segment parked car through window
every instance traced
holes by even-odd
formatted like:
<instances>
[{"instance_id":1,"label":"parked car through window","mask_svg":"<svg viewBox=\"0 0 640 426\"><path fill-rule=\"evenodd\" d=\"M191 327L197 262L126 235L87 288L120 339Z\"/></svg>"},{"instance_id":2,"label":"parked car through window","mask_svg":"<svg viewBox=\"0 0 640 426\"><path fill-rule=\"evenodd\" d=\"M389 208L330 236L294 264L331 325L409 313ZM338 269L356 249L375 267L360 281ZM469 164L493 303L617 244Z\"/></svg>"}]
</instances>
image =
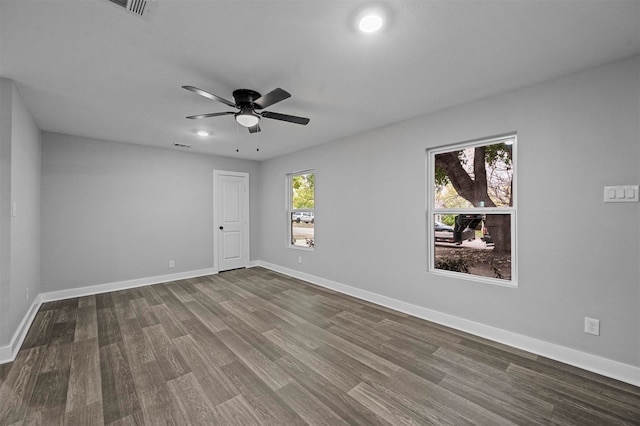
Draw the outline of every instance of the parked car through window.
<instances>
[{"instance_id":1,"label":"parked car through window","mask_svg":"<svg viewBox=\"0 0 640 426\"><path fill-rule=\"evenodd\" d=\"M298 223L302 222L307 223L314 223L314 214L311 212L295 212L293 213L292 214L292 220Z\"/></svg>"}]
</instances>

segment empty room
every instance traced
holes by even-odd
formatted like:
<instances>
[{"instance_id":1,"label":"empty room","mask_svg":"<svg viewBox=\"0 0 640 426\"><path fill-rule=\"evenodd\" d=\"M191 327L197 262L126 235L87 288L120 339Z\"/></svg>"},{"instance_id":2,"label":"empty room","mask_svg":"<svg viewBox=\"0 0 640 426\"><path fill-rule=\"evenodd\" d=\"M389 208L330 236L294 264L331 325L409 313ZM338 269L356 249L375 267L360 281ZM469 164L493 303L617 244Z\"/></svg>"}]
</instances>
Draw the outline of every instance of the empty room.
<instances>
[{"instance_id":1,"label":"empty room","mask_svg":"<svg viewBox=\"0 0 640 426\"><path fill-rule=\"evenodd\" d=\"M0 0L0 425L640 425L640 0L602 0L380 0Z\"/></svg>"}]
</instances>

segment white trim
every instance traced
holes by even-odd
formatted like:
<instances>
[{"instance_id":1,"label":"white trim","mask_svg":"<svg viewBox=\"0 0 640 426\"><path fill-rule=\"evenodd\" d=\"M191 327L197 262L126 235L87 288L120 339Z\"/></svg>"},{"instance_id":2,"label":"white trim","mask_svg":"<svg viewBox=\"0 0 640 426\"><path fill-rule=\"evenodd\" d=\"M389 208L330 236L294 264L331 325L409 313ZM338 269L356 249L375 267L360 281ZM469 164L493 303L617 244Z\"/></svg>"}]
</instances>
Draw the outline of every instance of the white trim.
<instances>
[{"instance_id":1,"label":"white trim","mask_svg":"<svg viewBox=\"0 0 640 426\"><path fill-rule=\"evenodd\" d=\"M481 337L542 356L627 383L636 386L640 386L640 367L627 364L549 342L537 339L440 312L340 283L266 262L256 261L256 265L327 288L417 317L443 325Z\"/></svg>"},{"instance_id":2,"label":"white trim","mask_svg":"<svg viewBox=\"0 0 640 426\"><path fill-rule=\"evenodd\" d=\"M197 270L152 277L129 280L111 283L101 284L77 288L44 293L39 294L42 303L53 301L98 294L156 284L191 278L215 274L218 273L212 268Z\"/></svg>"},{"instance_id":3,"label":"white trim","mask_svg":"<svg viewBox=\"0 0 640 426\"><path fill-rule=\"evenodd\" d=\"M292 230L293 222L292 215L296 212L309 212L313 214L314 234L313 238L315 243L315 192L314 193L314 208L307 208L297 209L293 207L293 178L297 176L310 175L308 174L314 175L314 192L315 190L315 169L309 169L301 171L290 173L286 175L285 193L287 194L285 198L286 204L286 218L287 236L286 247L292 249L298 250L313 251L315 250L315 244L313 247L303 246L299 246L292 243L293 237L293 228Z\"/></svg>"},{"instance_id":4,"label":"white trim","mask_svg":"<svg viewBox=\"0 0 640 426\"><path fill-rule=\"evenodd\" d=\"M243 192L242 197L242 210L243 219L242 230L243 258L244 268L248 265L250 257L250 198L249 194L250 184L249 186L250 176L248 172L241 172L218 170L213 170L213 236L213 265L214 273L218 273L220 268L219 261L219 240L217 231L219 226L218 198L220 194L218 194L218 181L219 177L225 175L239 177L243 178L244 181L242 185Z\"/></svg>"},{"instance_id":5,"label":"white trim","mask_svg":"<svg viewBox=\"0 0 640 426\"><path fill-rule=\"evenodd\" d=\"M9 345L4 346L0 346L0 364L14 361L30 327L42 303L53 301L98 294L108 292L179 280L215 274L218 273L212 268L196 270L159 276L102 284L44 293L41 293L37 296L21 322L13 336Z\"/></svg>"},{"instance_id":6,"label":"white trim","mask_svg":"<svg viewBox=\"0 0 640 426\"><path fill-rule=\"evenodd\" d=\"M470 140L443 145L431 148L428 148L428 151L436 153L445 153L454 150L469 148L474 148L478 146L489 145L495 144L495 143L514 138L514 143L508 145L516 146L517 137L518 131L513 131L483 138L478 138ZM514 203L515 205L515 198Z\"/></svg>"},{"instance_id":7,"label":"white trim","mask_svg":"<svg viewBox=\"0 0 640 426\"><path fill-rule=\"evenodd\" d=\"M250 268L257 267L261 266L260 261L257 261L253 260L255 261L251 261L247 264L246 268Z\"/></svg>"},{"instance_id":8,"label":"white trim","mask_svg":"<svg viewBox=\"0 0 640 426\"><path fill-rule=\"evenodd\" d=\"M518 136L517 131L507 133L454 144L430 148L426 148L426 177L427 199L425 204L427 224L427 272L432 273L451 276L465 280L506 287L518 288L518 255L517 208L517 144ZM511 279L507 280L449 271L443 271L435 268L434 235L434 214L455 214L510 214L511 248ZM435 169L435 155L456 150L490 145L512 139L511 147L512 177L512 206L463 208L458 209L452 208L435 208L435 189L434 185Z\"/></svg>"},{"instance_id":9,"label":"white trim","mask_svg":"<svg viewBox=\"0 0 640 426\"><path fill-rule=\"evenodd\" d=\"M0 346L0 364L11 362L16 359L15 358L37 313L41 304L41 297L39 294L35 299L16 330L9 344L5 346Z\"/></svg>"}]
</instances>

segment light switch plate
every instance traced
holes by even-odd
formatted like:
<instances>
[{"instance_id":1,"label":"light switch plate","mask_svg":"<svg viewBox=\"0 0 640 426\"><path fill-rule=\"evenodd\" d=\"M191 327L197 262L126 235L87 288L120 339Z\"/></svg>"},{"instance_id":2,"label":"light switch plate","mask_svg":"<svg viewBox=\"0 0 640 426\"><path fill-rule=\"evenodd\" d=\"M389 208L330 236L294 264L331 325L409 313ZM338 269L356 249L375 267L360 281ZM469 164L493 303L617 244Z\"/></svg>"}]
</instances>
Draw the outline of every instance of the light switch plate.
<instances>
[{"instance_id":1,"label":"light switch plate","mask_svg":"<svg viewBox=\"0 0 640 426\"><path fill-rule=\"evenodd\" d=\"M630 202L639 202L639 185L623 185L621 186L604 186L604 203Z\"/></svg>"}]
</instances>

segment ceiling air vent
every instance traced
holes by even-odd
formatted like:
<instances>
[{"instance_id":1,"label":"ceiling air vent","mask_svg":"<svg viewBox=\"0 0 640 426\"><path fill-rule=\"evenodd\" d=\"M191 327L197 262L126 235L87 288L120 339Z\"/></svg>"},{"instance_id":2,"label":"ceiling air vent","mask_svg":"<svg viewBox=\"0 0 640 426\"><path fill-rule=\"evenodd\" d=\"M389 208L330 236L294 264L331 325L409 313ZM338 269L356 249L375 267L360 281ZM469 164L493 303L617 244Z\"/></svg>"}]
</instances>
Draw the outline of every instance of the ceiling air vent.
<instances>
[{"instance_id":1,"label":"ceiling air vent","mask_svg":"<svg viewBox=\"0 0 640 426\"><path fill-rule=\"evenodd\" d=\"M153 2L150 0L107 0L107 1L120 7L128 11L133 14L137 15L141 17L148 18L153 8Z\"/></svg>"},{"instance_id":2,"label":"ceiling air vent","mask_svg":"<svg viewBox=\"0 0 640 426\"><path fill-rule=\"evenodd\" d=\"M191 145L184 144L180 143L175 143L173 144L175 147L182 148L191 148Z\"/></svg>"}]
</instances>

